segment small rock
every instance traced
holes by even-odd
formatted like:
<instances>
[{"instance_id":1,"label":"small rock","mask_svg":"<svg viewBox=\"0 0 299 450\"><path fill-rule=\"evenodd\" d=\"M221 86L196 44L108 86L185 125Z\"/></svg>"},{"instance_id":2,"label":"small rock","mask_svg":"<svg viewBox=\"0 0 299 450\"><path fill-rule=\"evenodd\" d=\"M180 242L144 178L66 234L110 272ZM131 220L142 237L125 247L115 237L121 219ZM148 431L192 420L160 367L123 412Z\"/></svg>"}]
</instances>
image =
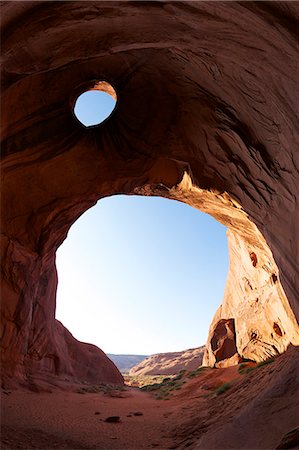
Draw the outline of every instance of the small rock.
<instances>
[{"instance_id":1,"label":"small rock","mask_svg":"<svg viewBox=\"0 0 299 450\"><path fill-rule=\"evenodd\" d=\"M136 412L134 412L133 415L136 416L143 416L143 413L138 411Z\"/></svg>"},{"instance_id":2,"label":"small rock","mask_svg":"<svg viewBox=\"0 0 299 450\"><path fill-rule=\"evenodd\" d=\"M105 422L114 423L119 423L120 421L120 416L110 416L106 418L105 421Z\"/></svg>"},{"instance_id":3,"label":"small rock","mask_svg":"<svg viewBox=\"0 0 299 450\"><path fill-rule=\"evenodd\" d=\"M98 415L101 413L98 411L97 411L93 414Z\"/></svg>"}]
</instances>

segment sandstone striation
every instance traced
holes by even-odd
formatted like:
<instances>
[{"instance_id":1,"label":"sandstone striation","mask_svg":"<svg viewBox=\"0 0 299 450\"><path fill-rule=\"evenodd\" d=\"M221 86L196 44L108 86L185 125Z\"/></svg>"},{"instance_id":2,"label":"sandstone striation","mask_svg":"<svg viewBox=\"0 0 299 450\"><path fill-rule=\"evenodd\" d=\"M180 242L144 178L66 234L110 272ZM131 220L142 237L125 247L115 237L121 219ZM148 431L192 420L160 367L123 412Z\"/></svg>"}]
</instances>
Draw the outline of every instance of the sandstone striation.
<instances>
[{"instance_id":1,"label":"sandstone striation","mask_svg":"<svg viewBox=\"0 0 299 450\"><path fill-rule=\"evenodd\" d=\"M95 382L102 381L121 383L123 377L100 350L75 341L55 318L57 275L55 265L55 252L67 236L68 230L81 214L103 197L116 194L158 195L185 202L212 215L229 228L230 270L223 303L217 312L210 329L205 364L233 363L240 357L261 360L285 350L290 343L298 345L299 290L298 255L299 230L298 187L299 183L298 136L298 4L294 2L150 2L18 2L1 2L2 38L2 99L1 142L2 210L1 214L2 338L2 379L5 386L18 384L39 385L41 377L52 384L60 380ZM94 86L100 81L108 81L116 90L118 101L114 114L102 125L88 129L81 126L73 116L72 105L82 86Z\"/></svg>"},{"instance_id":2,"label":"sandstone striation","mask_svg":"<svg viewBox=\"0 0 299 450\"><path fill-rule=\"evenodd\" d=\"M202 362L204 350L204 346L199 347L178 352L171 352L155 354L148 357L130 369L129 374L130 376L155 375L172 375L176 374L182 370L186 370L191 371L196 369L203 364Z\"/></svg>"}]
</instances>

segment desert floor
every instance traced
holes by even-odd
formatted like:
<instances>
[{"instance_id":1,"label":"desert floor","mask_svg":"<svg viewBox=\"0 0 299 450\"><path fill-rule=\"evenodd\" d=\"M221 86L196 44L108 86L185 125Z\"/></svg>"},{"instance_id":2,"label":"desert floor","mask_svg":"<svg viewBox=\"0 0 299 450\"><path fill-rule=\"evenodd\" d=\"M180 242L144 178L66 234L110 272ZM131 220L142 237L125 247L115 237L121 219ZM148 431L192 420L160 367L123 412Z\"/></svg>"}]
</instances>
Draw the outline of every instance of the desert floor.
<instances>
[{"instance_id":1,"label":"desert floor","mask_svg":"<svg viewBox=\"0 0 299 450\"><path fill-rule=\"evenodd\" d=\"M168 400L155 398L153 393L142 391L138 388L128 387L121 391L90 393L69 392L55 389L51 392L3 391L1 400L2 449L79 449L120 450L131 449L210 448L261 449L276 448L284 435L298 425L298 350L294 349L290 354L276 358L273 363L257 368L246 374L240 374L237 366L226 369L207 369L192 378L187 378L181 388L172 392ZM120 423L109 423L104 420L110 416L120 416ZM223 383L229 383L229 388L221 394L216 394ZM286 358L293 364L286 364Z\"/></svg>"},{"instance_id":2,"label":"desert floor","mask_svg":"<svg viewBox=\"0 0 299 450\"><path fill-rule=\"evenodd\" d=\"M102 393L89 393L83 394L66 392L44 393L14 392L4 397L2 403L3 410L2 419L2 426L3 448L17 448L24 449L28 448L57 449L130 449L153 448L170 448L172 440L167 438L170 422L170 416L177 407L176 403L155 400L150 393L143 392L136 388L128 388L116 397L108 396ZM120 423L107 423L104 419L110 416L120 416ZM134 413L142 413L143 415L134 415Z\"/></svg>"}]
</instances>

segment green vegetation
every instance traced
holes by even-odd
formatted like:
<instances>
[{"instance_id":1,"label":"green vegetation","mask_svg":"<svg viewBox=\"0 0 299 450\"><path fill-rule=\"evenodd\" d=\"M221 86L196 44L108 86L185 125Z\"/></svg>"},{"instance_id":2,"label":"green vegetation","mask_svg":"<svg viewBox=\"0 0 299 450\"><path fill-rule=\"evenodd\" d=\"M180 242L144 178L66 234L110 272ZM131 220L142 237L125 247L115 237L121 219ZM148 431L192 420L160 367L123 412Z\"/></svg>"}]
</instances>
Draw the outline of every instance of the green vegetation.
<instances>
[{"instance_id":1,"label":"green vegetation","mask_svg":"<svg viewBox=\"0 0 299 450\"><path fill-rule=\"evenodd\" d=\"M243 363L241 364L240 364L238 368L238 372L243 375L244 374L246 374L254 370L255 370L256 366L249 366L248 368L247 364Z\"/></svg>"},{"instance_id":2,"label":"green vegetation","mask_svg":"<svg viewBox=\"0 0 299 450\"><path fill-rule=\"evenodd\" d=\"M260 362L257 364L257 367L261 367L265 365L270 364L274 362L275 358L274 357Z\"/></svg>"},{"instance_id":3,"label":"green vegetation","mask_svg":"<svg viewBox=\"0 0 299 450\"><path fill-rule=\"evenodd\" d=\"M246 364L242 363L240 365L239 363L238 372L240 373L246 368Z\"/></svg>"},{"instance_id":4,"label":"green vegetation","mask_svg":"<svg viewBox=\"0 0 299 450\"><path fill-rule=\"evenodd\" d=\"M181 380L181 378L185 375L186 371L187 370L182 369L184 370L180 370L178 373L172 380L173 381Z\"/></svg>"},{"instance_id":5,"label":"green vegetation","mask_svg":"<svg viewBox=\"0 0 299 450\"><path fill-rule=\"evenodd\" d=\"M139 389L149 392L155 392L155 398L158 399L162 399L166 400L170 398L171 394L171 392L177 390L181 389L183 385L185 382L182 378L186 371L180 371L176 376L172 378L168 377L164 378L162 382L143 386Z\"/></svg>"},{"instance_id":6,"label":"green vegetation","mask_svg":"<svg viewBox=\"0 0 299 450\"><path fill-rule=\"evenodd\" d=\"M230 388L231 388L233 384L231 383L225 382L217 388L212 391L202 395L201 397L206 399L209 398L215 398L215 397L224 393ZM207 386L202 386L203 389L209 390L211 388Z\"/></svg>"},{"instance_id":7,"label":"green vegetation","mask_svg":"<svg viewBox=\"0 0 299 450\"><path fill-rule=\"evenodd\" d=\"M216 389L215 392L216 395L220 395L227 391L232 385L229 383L224 383Z\"/></svg>"},{"instance_id":8,"label":"green vegetation","mask_svg":"<svg viewBox=\"0 0 299 450\"><path fill-rule=\"evenodd\" d=\"M187 370L181 370L177 375L164 377L163 379L158 381L156 376L155 381L148 384L143 384L140 389L150 392L154 392L156 399L162 399L166 400L170 398L174 390L175 391L180 390L186 381L187 378L192 378L197 376L209 367L201 366L195 370L188 373Z\"/></svg>"},{"instance_id":9,"label":"green vegetation","mask_svg":"<svg viewBox=\"0 0 299 450\"><path fill-rule=\"evenodd\" d=\"M135 376L124 375L125 384L129 386L136 387L140 387L158 384L162 383L164 380L168 380L172 379L175 375L166 375L168 376L162 375L155 375L157 376L149 375L133 375Z\"/></svg>"},{"instance_id":10,"label":"green vegetation","mask_svg":"<svg viewBox=\"0 0 299 450\"><path fill-rule=\"evenodd\" d=\"M192 378L198 375L205 370L209 368L205 366L201 366L199 367L195 370L190 372L189 373L187 376L188 378Z\"/></svg>"},{"instance_id":11,"label":"green vegetation","mask_svg":"<svg viewBox=\"0 0 299 450\"><path fill-rule=\"evenodd\" d=\"M258 363L254 366L249 366L248 368L247 364L243 363L239 365L238 370L239 373L242 374L247 374L259 368L272 363L274 362L275 358L271 358L266 360L265 360Z\"/></svg>"}]
</instances>

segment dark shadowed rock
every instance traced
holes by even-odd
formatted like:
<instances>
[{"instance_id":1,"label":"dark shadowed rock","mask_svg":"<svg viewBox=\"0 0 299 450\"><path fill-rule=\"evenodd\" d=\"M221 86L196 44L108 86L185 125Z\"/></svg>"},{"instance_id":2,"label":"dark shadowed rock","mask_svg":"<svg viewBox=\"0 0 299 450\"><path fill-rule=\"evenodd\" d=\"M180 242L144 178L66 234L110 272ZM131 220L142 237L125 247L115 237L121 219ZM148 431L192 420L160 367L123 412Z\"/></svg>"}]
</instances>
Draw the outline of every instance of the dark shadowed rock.
<instances>
[{"instance_id":1,"label":"dark shadowed rock","mask_svg":"<svg viewBox=\"0 0 299 450\"><path fill-rule=\"evenodd\" d=\"M276 450L289 449L294 449L299 447L299 428L296 428L287 433L282 439L280 443L276 448Z\"/></svg>"},{"instance_id":2,"label":"dark shadowed rock","mask_svg":"<svg viewBox=\"0 0 299 450\"><path fill-rule=\"evenodd\" d=\"M110 416L106 418L105 421L105 422L112 423L118 423L122 420L120 420L120 416Z\"/></svg>"}]
</instances>

